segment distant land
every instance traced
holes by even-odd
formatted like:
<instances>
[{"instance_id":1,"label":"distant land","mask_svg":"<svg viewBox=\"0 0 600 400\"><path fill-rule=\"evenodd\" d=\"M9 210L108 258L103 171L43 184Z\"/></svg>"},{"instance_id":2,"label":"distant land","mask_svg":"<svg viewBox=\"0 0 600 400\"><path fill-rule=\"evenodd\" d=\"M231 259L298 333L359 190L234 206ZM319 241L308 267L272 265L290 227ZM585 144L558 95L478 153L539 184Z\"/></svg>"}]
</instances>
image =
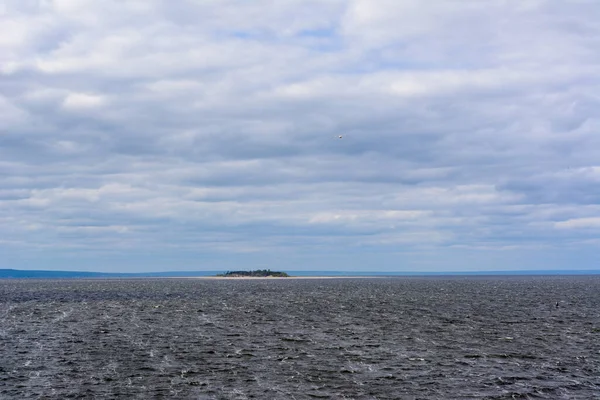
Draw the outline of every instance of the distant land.
<instances>
[{"instance_id":1,"label":"distant land","mask_svg":"<svg viewBox=\"0 0 600 400\"><path fill-rule=\"evenodd\" d=\"M5 278L47 278L51 279L72 278L140 278L163 277L190 277L213 276L223 271L182 271L160 272L124 273L91 272L83 271L33 270L0 269L0 279Z\"/></svg>"},{"instance_id":2,"label":"distant land","mask_svg":"<svg viewBox=\"0 0 600 400\"><path fill-rule=\"evenodd\" d=\"M264 270L244 271L229 271L223 274L219 274L216 276L223 277L289 277L288 273L276 271L272 271L269 269L262 269Z\"/></svg>"},{"instance_id":3,"label":"distant land","mask_svg":"<svg viewBox=\"0 0 600 400\"><path fill-rule=\"evenodd\" d=\"M355 271L290 271L286 273L290 276L302 277L319 276L331 277L366 276L390 277L399 276L513 276L536 275L600 275L600 270L516 270L514 271L461 271L425 272ZM203 277L223 275L225 271L179 271L124 273L93 272L81 271L31 270L0 269L0 279L59 279L82 278L144 278Z\"/></svg>"}]
</instances>

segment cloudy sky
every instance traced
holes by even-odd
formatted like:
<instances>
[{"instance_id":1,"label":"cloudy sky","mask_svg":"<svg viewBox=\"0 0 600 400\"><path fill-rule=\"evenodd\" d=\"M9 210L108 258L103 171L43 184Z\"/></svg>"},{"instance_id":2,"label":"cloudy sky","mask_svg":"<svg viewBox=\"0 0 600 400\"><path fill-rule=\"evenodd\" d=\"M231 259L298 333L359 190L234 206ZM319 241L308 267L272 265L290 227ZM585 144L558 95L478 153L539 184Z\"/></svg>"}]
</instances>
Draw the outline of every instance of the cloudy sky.
<instances>
[{"instance_id":1,"label":"cloudy sky","mask_svg":"<svg viewBox=\"0 0 600 400\"><path fill-rule=\"evenodd\" d=\"M215 270L266 268L285 270L444 271L519 269L588 269L600 266L600 4L595 0L217 0L1 0L0 11L0 268L97 270L102 271Z\"/></svg>"}]
</instances>

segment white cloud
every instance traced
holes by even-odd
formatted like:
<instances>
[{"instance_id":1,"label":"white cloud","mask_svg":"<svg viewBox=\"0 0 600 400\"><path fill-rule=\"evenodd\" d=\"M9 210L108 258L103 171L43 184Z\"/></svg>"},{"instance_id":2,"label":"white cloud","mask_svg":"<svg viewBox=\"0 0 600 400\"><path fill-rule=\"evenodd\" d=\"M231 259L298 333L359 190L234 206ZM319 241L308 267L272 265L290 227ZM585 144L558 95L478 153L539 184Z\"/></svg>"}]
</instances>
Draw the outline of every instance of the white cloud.
<instances>
[{"instance_id":1,"label":"white cloud","mask_svg":"<svg viewBox=\"0 0 600 400\"><path fill-rule=\"evenodd\" d=\"M595 2L502 1L448 1L427 5L417 0L244 2L234 1L30 1L5 1L0 23L7 30L0 41L0 222L0 246L28 246L41 250L40 257L59 259L63 251L76 258L116 251L136 269L136 254L148 248L164 257L180 250L185 261L248 252L263 262L275 253L299 268L305 256L317 251L324 264L343 269L350 254L370 255L391 265L402 250L447 269L462 264L453 249L502 252L531 251L531 260L547 260L540 249L597 245L592 236L600 211L598 115L600 8Z\"/></svg>"},{"instance_id":2,"label":"white cloud","mask_svg":"<svg viewBox=\"0 0 600 400\"><path fill-rule=\"evenodd\" d=\"M63 107L68 110L80 110L91 109L99 107L105 104L106 102L105 98L102 96L92 94L82 93L71 93L63 100Z\"/></svg>"},{"instance_id":3,"label":"white cloud","mask_svg":"<svg viewBox=\"0 0 600 400\"><path fill-rule=\"evenodd\" d=\"M577 218L571 219L564 221L560 221L555 223L555 227L561 229L571 229L600 228L600 217L590 217L588 218Z\"/></svg>"}]
</instances>

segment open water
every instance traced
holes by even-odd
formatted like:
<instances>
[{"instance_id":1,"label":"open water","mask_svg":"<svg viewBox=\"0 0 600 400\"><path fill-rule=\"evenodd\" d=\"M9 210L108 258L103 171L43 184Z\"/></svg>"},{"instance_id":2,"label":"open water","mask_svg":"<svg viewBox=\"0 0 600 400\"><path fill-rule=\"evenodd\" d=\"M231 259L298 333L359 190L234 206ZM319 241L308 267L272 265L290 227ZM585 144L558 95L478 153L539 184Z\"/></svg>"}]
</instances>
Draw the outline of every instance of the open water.
<instances>
[{"instance_id":1,"label":"open water","mask_svg":"<svg viewBox=\"0 0 600 400\"><path fill-rule=\"evenodd\" d=\"M182 279L98 280L0 280L0 399L142 399L163 398L196 399L600 399L600 276L580 277L509 277L222 280Z\"/></svg>"}]
</instances>

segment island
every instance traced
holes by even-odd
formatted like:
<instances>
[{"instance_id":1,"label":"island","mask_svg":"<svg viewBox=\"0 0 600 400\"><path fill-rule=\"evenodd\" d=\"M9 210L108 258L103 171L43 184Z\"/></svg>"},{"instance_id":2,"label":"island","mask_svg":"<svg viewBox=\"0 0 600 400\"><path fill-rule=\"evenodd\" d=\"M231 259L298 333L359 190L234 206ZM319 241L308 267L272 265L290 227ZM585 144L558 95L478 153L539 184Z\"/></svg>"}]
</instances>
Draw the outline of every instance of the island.
<instances>
[{"instance_id":1,"label":"island","mask_svg":"<svg viewBox=\"0 0 600 400\"><path fill-rule=\"evenodd\" d=\"M262 269L264 270L246 271L229 271L223 274L217 274L217 277L290 277L286 272L271 271L270 269Z\"/></svg>"}]
</instances>

